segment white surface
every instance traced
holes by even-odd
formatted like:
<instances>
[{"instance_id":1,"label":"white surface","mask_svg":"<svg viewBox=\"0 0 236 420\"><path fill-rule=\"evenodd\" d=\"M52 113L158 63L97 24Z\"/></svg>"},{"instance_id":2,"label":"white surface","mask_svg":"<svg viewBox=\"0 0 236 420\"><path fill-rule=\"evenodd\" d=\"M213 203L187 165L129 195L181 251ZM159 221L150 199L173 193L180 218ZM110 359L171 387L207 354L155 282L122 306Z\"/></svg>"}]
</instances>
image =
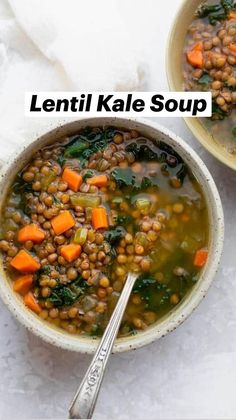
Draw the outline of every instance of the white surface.
<instances>
[{"instance_id":1,"label":"white surface","mask_svg":"<svg viewBox=\"0 0 236 420\"><path fill-rule=\"evenodd\" d=\"M163 119L159 122L176 132L192 145L198 152L212 173L221 194L225 212L226 226L225 250L220 270L205 300L190 318L174 332L162 340L135 352L112 356L98 403L95 417L99 419L216 419L220 418L231 419L236 417L236 401L235 397L236 381L236 307L235 303L236 289L236 269L235 246L236 229L235 218L236 198L235 193L236 173L226 168L212 157L194 140L182 121L178 119ZM44 343L30 334L14 320L2 303L0 309L0 419L66 418L68 404L88 365L90 357L59 350ZM1 124L0 141L1 149L0 158L4 158L13 150L17 150L17 143L25 138L34 137L48 125L48 121L27 119L23 118L23 91L33 89L67 89L67 81L62 72L37 51L33 44L15 23L11 10L6 5L6 0L0 0L0 47L0 120ZM159 8L154 8L150 25L145 15L143 22L139 20L141 15L140 10L136 18L133 0L125 3L129 17L123 12L126 20L132 19L136 24L137 33L150 31L150 41L146 48L150 76L147 80L148 90L163 90L167 88L164 67L164 57L165 43L169 26L180 0L151 1L145 0L145 4L158 4Z\"/></svg>"}]
</instances>

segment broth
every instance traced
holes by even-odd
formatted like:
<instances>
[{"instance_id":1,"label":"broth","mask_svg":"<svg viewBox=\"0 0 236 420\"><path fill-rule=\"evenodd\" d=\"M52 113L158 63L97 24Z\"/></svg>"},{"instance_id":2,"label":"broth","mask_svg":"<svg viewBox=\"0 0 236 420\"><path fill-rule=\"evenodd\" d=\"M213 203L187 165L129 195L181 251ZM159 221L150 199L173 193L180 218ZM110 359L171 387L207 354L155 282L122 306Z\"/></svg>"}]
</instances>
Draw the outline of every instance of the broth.
<instances>
[{"instance_id":1,"label":"broth","mask_svg":"<svg viewBox=\"0 0 236 420\"><path fill-rule=\"evenodd\" d=\"M15 179L3 208L0 246L6 271L12 282L13 290L21 294L26 306L44 320L72 334L98 336L102 334L120 295L128 270L141 273L133 289L120 329L119 336L126 336L147 328L180 303L184 297L197 281L208 255L208 216L205 200L197 180L181 158L166 144L146 138L136 131L119 130L112 127L85 128L76 135L38 151Z\"/></svg>"}]
</instances>

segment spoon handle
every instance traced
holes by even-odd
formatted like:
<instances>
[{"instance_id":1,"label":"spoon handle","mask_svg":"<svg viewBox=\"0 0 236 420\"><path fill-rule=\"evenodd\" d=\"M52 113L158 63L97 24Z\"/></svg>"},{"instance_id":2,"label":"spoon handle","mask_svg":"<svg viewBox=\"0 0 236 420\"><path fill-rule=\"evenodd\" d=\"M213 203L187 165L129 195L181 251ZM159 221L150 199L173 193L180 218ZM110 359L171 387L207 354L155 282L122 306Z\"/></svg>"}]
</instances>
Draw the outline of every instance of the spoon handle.
<instances>
[{"instance_id":1,"label":"spoon handle","mask_svg":"<svg viewBox=\"0 0 236 420\"><path fill-rule=\"evenodd\" d=\"M103 378L107 362L117 335L122 318L130 295L135 282L138 276L136 273L129 273L120 297L102 338L90 365L85 375L71 404L69 411L70 419L91 419L95 406Z\"/></svg>"}]
</instances>

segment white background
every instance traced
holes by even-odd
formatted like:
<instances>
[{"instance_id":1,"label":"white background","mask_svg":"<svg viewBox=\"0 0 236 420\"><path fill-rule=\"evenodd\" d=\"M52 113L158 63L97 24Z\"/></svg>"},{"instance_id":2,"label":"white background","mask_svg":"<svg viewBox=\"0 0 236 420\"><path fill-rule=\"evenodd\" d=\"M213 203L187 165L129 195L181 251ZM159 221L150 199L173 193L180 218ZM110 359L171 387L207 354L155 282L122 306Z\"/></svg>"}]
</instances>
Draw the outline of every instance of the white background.
<instances>
[{"instance_id":1,"label":"white background","mask_svg":"<svg viewBox=\"0 0 236 420\"><path fill-rule=\"evenodd\" d=\"M231 419L236 417L236 264L235 246L236 228L235 218L236 200L235 188L236 182L236 173L226 168L207 153L192 136L181 119L168 119L158 121L180 135L195 148L209 168L219 189L225 210L226 228L225 248L221 268L205 300L190 318L174 332L162 340L135 352L112 356L99 399L95 417L101 419L206 419ZM65 352L44 343L29 333L13 318L4 305L0 304L0 419L59 418L66 418L68 404L90 361L90 356ZM31 121L23 119L20 96L24 89L52 89L51 84L47 83L52 75L46 67L46 59L39 58L32 46L25 50L12 41L11 31L2 44L7 46L7 52L18 48L19 65L11 66L11 56L8 73L0 72L1 92L0 109L1 127L0 134L1 158L5 159L11 150L17 150L17 142L24 138L32 138L46 127L46 121L37 119L37 130ZM156 38L148 44L150 75L148 86L150 90L166 90L167 86L164 67L165 43L170 24L181 0L155 0L156 6L154 10ZM30 74L44 60L38 83L28 82ZM149 20L144 15L143 22L137 21L137 31L149 31ZM2 15L12 18L12 13L5 5L7 1L1 0ZM135 22L135 8L131 9L126 1L129 17ZM54 85L61 90L66 90L66 84L57 80ZM2 22L0 18L0 38Z\"/></svg>"}]
</instances>

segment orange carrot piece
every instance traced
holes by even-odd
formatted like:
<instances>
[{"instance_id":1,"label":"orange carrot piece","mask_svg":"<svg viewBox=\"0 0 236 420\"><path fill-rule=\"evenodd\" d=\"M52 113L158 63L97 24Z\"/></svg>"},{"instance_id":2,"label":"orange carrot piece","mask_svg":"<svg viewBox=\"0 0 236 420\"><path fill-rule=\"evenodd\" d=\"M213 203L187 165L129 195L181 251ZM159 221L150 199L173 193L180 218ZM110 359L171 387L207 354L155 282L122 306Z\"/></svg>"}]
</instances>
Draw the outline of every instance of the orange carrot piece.
<instances>
[{"instance_id":1,"label":"orange carrot piece","mask_svg":"<svg viewBox=\"0 0 236 420\"><path fill-rule=\"evenodd\" d=\"M236 44L230 44L230 46L229 47L232 52L236 53Z\"/></svg>"},{"instance_id":2,"label":"orange carrot piece","mask_svg":"<svg viewBox=\"0 0 236 420\"><path fill-rule=\"evenodd\" d=\"M197 43L193 46L192 50L197 51L203 51L203 42L199 42Z\"/></svg>"},{"instance_id":3,"label":"orange carrot piece","mask_svg":"<svg viewBox=\"0 0 236 420\"><path fill-rule=\"evenodd\" d=\"M231 11L229 14L229 19L234 20L236 20L236 12L235 11Z\"/></svg>"},{"instance_id":4,"label":"orange carrot piece","mask_svg":"<svg viewBox=\"0 0 236 420\"><path fill-rule=\"evenodd\" d=\"M194 265L197 267L203 267L205 264L207 260L208 256L208 250L204 249L199 249L196 253L194 259Z\"/></svg>"},{"instance_id":5,"label":"orange carrot piece","mask_svg":"<svg viewBox=\"0 0 236 420\"><path fill-rule=\"evenodd\" d=\"M20 229L18 233L18 241L21 242L31 241L35 243L39 243L43 241L45 237L45 233L37 224L33 223L28 225L27 225Z\"/></svg>"},{"instance_id":6,"label":"orange carrot piece","mask_svg":"<svg viewBox=\"0 0 236 420\"><path fill-rule=\"evenodd\" d=\"M99 187L103 187L107 185L108 183L108 179L106 175L97 175L99 176L90 177L92 178L87 178L86 182L90 185L96 186Z\"/></svg>"},{"instance_id":7,"label":"orange carrot piece","mask_svg":"<svg viewBox=\"0 0 236 420\"><path fill-rule=\"evenodd\" d=\"M28 292L24 297L24 301L25 305L29 308L34 312L38 314L40 313L42 309L41 307L34 296L32 292Z\"/></svg>"},{"instance_id":8,"label":"orange carrot piece","mask_svg":"<svg viewBox=\"0 0 236 420\"><path fill-rule=\"evenodd\" d=\"M63 233L71 228L75 225L75 221L71 213L67 210L65 210L57 216L52 219L51 222L52 227L57 236Z\"/></svg>"},{"instance_id":9,"label":"orange carrot piece","mask_svg":"<svg viewBox=\"0 0 236 420\"><path fill-rule=\"evenodd\" d=\"M187 58L189 62L193 67L197 67L202 68L203 66L203 44L204 43L200 42L196 44L195 44L190 51L187 52Z\"/></svg>"},{"instance_id":10,"label":"orange carrot piece","mask_svg":"<svg viewBox=\"0 0 236 420\"><path fill-rule=\"evenodd\" d=\"M65 245L61 247L61 254L64 258L66 261L71 262L73 261L80 256L81 252L81 246L78 244L72 244L74 243L66 245Z\"/></svg>"},{"instance_id":11,"label":"orange carrot piece","mask_svg":"<svg viewBox=\"0 0 236 420\"><path fill-rule=\"evenodd\" d=\"M22 249L17 253L15 257L11 260L10 265L19 271L27 273L28 272L29 273L37 271L40 267L40 263L29 253Z\"/></svg>"},{"instance_id":12,"label":"orange carrot piece","mask_svg":"<svg viewBox=\"0 0 236 420\"><path fill-rule=\"evenodd\" d=\"M93 208L92 211L92 222L94 229L108 228L108 219L106 209L102 207L98 207L100 208Z\"/></svg>"},{"instance_id":13,"label":"orange carrot piece","mask_svg":"<svg viewBox=\"0 0 236 420\"><path fill-rule=\"evenodd\" d=\"M20 276L14 281L13 288L14 291L23 295L27 293L29 290L33 282L33 275L29 275L31 274L27 275Z\"/></svg>"},{"instance_id":14,"label":"orange carrot piece","mask_svg":"<svg viewBox=\"0 0 236 420\"><path fill-rule=\"evenodd\" d=\"M83 181L82 176L80 175L75 171L67 167L66 167L63 172L62 176L62 180L68 183L69 188L75 192L77 192L79 189Z\"/></svg>"},{"instance_id":15,"label":"orange carrot piece","mask_svg":"<svg viewBox=\"0 0 236 420\"><path fill-rule=\"evenodd\" d=\"M193 49L187 53L187 58L189 63L194 67L202 68L203 66L203 55L202 51Z\"/></svg>"}]
</instances>

